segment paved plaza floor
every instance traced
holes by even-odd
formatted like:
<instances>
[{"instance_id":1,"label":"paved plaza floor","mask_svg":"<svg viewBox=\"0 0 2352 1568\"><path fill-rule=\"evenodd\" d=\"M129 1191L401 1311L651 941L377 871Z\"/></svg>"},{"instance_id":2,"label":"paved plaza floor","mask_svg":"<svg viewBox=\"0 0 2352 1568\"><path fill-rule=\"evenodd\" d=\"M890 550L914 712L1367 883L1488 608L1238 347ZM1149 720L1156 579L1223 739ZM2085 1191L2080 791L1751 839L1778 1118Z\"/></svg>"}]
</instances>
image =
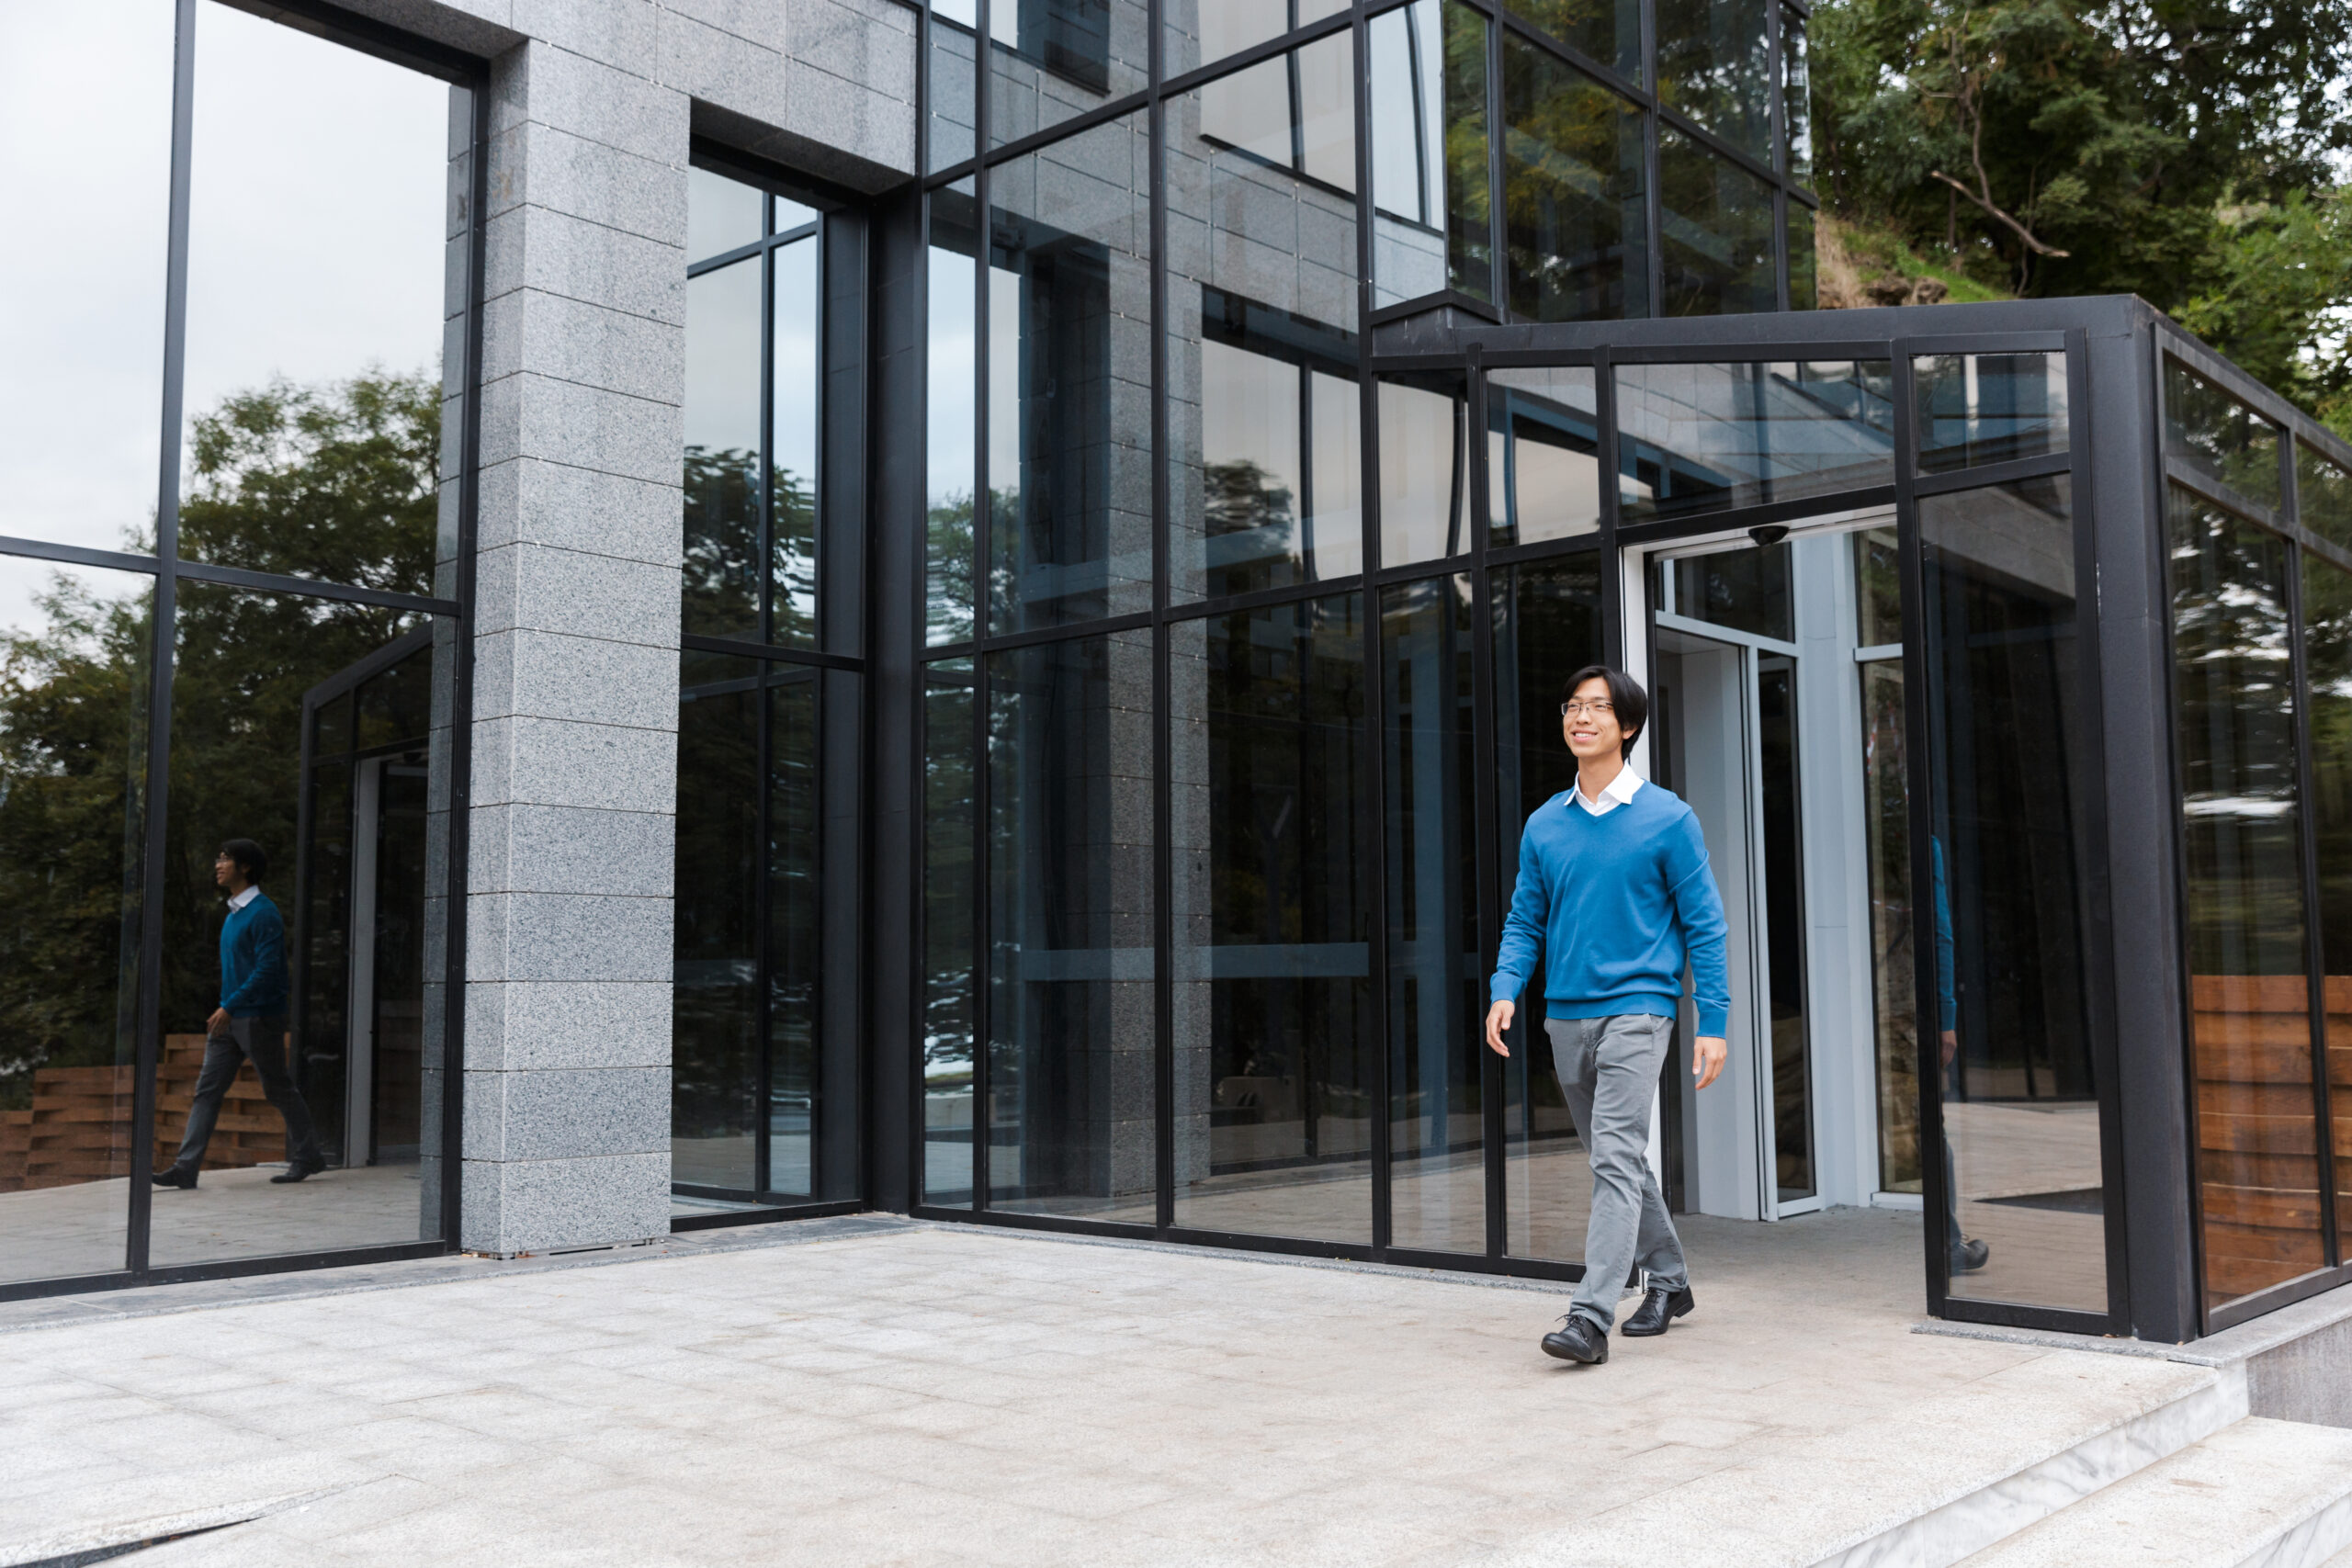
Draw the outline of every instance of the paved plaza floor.
<instances>
[{"instance_id":1,"label":"paved plaza floor","mask_svg":"<svg viewBox=\"0 0 2352 1568\"><path fill-rule=\"evenodd\" d=\"M2161 1359L1919 1334L1918 1216L1844 1210L1771 1226L1693 1219L1686 1229L1700 1310L1663 1340L1619 1342L1606 1367L1577 1369L1544 1359L1535 1341L1566 1306L1566 1288L862 1217L694 1234L632 1253L510 1263L456 1258L0 1307L0 1563L214 1526L136 1555L140 1568L347 1564L1118 1563L1803 1563L2085 1428L2163 1406L2210 1371Z\"/></svg>"}]
</instances>

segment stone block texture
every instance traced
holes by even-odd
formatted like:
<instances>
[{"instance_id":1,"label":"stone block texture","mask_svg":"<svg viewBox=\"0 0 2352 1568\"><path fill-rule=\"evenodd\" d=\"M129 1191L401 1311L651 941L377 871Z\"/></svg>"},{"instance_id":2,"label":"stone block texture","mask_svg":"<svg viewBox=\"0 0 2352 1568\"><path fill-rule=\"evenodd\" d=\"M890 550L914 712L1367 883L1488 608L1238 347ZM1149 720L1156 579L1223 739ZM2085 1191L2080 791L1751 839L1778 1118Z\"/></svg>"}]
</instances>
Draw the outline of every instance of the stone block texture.
<instances>
[{"instance_id":1,"label":"stone block texture","mask_svg":"<svg viewBox=\"0 0 2352 1568\"><path fill-rule=\"evenodd\" d=\"M913 174L916 10L899 0L343 0L350 9L490 61L473 708L469 783L461 1245L503 1255L634 1242L668 1230L670 1029L684 362L686 192L690 139L698 134L833 182L878 192ZM464 246L452 245L452 284L464 284ZM459 136L453 191L470 166Z\"/></svg>"}]
</instances>

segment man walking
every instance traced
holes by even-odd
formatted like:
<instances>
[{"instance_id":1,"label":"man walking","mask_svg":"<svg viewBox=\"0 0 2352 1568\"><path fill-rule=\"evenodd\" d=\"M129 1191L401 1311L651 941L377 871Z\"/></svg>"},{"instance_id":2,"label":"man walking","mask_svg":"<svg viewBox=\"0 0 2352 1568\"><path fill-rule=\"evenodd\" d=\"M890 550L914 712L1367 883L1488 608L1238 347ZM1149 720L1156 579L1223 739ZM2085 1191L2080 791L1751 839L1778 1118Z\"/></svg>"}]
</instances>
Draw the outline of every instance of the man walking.
<instances>
[{"instance_id":1,"label":"man walking","mask_svg":"<svg viewBox=\"0 0 2352 1568\"><path fill-rule=\"evenodd\" d=\"M1687 960L1699 1014L1692 1070L1700 1089L1713 1083L1724 1066L1729 1003L1725 964L1726 923L1698 819L1679 796L1642 780L1624 764L1647 718L1647 693L1626 673L1598 664L1577 671L1564 688L1563 735L1578 765L1577 784L1533 811L1523 828L1518 879L1491 985L1486 1040L1497 1054L1510 1055L1505 1038L1540 949L1546 967L1545 1020L1558 1076L1594 1177L1583 1278L1562 1325L1541 1342L1547 1355L1581 1363L1604 1363L1621 1287L1636 1262L1646 1275L1645 1299L1623 1328L1627 1337L1658 1336L1693 1307L1683 1253L1646 1155L1651 1109L1680 999Z\"/></svg>"},{"instance_id":2,"label":"man walking","mask_svg":"<svg viewBox=\"0 0 2352 1568\"><path fill-rule=\"evenodd\" d=\"M155 1185L193 1190L222 1101L244 1059L252 1060L266 1098L286 1123L287 1170L269 1179L276 1184L300 1182L324 1167L307 1105L288 1072L286 1052L288 986L284 921L276 907L257 886L267 870L266 854L254 840L234 838L223 844L215 861L215 882L228 891L228 910L220 939L220 1000L208 1021L208 1046L175 1163L153 1176Z\"/></svg>"}]
</instances>

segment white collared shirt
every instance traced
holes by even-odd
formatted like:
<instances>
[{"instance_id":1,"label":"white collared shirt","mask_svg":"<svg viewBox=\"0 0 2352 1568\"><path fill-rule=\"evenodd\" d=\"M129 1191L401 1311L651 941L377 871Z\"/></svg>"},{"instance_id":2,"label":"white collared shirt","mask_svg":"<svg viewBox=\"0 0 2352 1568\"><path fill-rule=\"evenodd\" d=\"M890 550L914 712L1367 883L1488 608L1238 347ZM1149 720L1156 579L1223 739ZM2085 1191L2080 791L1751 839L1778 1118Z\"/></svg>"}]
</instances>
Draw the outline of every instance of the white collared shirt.
<instances>
[{"instance_id":1,"label":"white collared shirt","mask_svg":"<svg viewBox=\"0 0 2352 1568\"><path fill-rule=\"evenodd\" d=\"M1578 806L1596 818L1604 816L1620 806L1630 803L1645 782L1628 766L1623 766L1611 782L1602 789L1599 802L1589 799L1582 791L1580 780L1570 791Z\"/></svg>"},{"instance_id":2,"label":"white collared shirt","mask_svg":"<svg viewBox=\"0 0 2352 1568\"><path fill-rule=\"evenodd\" d=\"M232 911L241 910L260 895L257 885L249 884L243 891L231 897L228 900L228 908Z\"/></svg>"}]
</instances>

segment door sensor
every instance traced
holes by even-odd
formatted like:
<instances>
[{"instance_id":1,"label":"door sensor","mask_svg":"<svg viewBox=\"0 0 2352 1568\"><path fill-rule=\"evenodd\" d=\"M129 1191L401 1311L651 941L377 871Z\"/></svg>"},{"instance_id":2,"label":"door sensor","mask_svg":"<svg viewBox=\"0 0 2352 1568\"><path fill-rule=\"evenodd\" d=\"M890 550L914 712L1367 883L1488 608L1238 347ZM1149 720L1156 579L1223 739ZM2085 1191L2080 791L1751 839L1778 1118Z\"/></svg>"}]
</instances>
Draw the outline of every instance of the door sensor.
<instances>
[{"instance_id":1,"label":"door sensor","mask_svg":"<svg viewBox=\"0 0 2352 1568\"><path fill-rule=\"evenodd\" d=\"M1791 531L1789 525L1773 524L1757 525L1747 530L1749 536L1759 547L1768 547L1778 543L1787 536Z\"/></svg>"}]
</instances>

